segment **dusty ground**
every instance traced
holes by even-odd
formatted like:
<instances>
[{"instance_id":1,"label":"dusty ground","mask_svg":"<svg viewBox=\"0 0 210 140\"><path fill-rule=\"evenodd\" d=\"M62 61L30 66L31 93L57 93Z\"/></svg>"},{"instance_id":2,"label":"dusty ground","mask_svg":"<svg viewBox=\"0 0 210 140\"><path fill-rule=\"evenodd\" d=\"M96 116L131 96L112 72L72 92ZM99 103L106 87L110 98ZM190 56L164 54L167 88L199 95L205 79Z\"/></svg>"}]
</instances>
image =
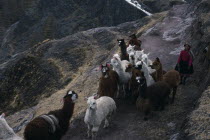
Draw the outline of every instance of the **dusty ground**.
<instances>
[{"instance_id":1,"label":"dusty ground","mask_svg":"<svg viewBox=\"0 0 210 140\"><path fill-rule=\"evenodd\" d=\"M165 110L161 112L154 112L150 115L150 119L147 121L143 121L143 114L138 112L135 106L131 104L128 100L121 100L116 101L118 109L117 112L113 118L110 127L106 129L101 128L98 134L98 139L103 140L135 140L139 139L146 140L160 140L158 139L166 140L174 138L174 140L180 136L179 134L180 128L186 117L193 108L195 101L199 96L201 92L200 92L196 86L187 84L187 85L179 87L175 102L174 104L167 106ZM76 119L70 126L69 130L62 140L74 139L75 140L86 140L87 138L86 132L87 128L83 120L85 114L81 114L80 118Z\"/></svg>"}]
</instances>

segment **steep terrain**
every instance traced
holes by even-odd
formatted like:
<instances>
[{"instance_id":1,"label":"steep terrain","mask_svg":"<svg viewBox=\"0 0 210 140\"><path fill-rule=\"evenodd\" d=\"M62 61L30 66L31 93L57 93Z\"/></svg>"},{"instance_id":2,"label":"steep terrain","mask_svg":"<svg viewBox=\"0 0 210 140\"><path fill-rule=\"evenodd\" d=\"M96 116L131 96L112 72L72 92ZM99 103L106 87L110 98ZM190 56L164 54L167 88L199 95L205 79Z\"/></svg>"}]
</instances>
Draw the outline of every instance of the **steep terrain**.
<instances>
[{"instance_id":1,"label":"steep terrain","mask_svg":"<svg viewBox=\"0 0 210 140\"><path fill-rule=\"evenodd\" d=\"M32 6L25 7L27 8L22 8L24 11L20 17L18 14L4 35L2 42L0 52L1 57L0 60L1 63L7 60L15 55L28 49L39 42L41 42L46 39L58 39L78 32L79 31L84 31L93 28L105 26L114 26L128 21L132 21L136 20L145 16L144 13L128 4L123 0L100 0L102 1L94 0L83 0L79 1L69 0L34 0L29 3L23 0L22 3L22 7L28 3ZM3 2L5 9L2 11L6 11L7 6L7 2ZM6 17L4 17L5 22L9 20ZM6 27L10 24L3 23ZM9 4L13 5L12 0ZM7 15L3 13L3 16L8 16ZM16 13L12 11L8 12Z\"/></svg>"},{"instance_id":2,"label":"steep terrain","mask_svg":"<svg viewBox=\"0 0 210 140\"><path fill-rule=\"evenodd\" d=\"M150 120L146 122L142 120L142 114L137 112L136 108L127 100L117 100L118 110L113 119L112 125L107 129L102 129L99 133L99 139L182 139L193 139L197 135L201 134L205 131L203 139L207 139L208 129L208 117L209 113L201 120L205 120L203 129L198 131L192 131L199 127L196 118L186 119L195 106L198 99L210 83L209 68L204 57L203 50L209 43L210 30L209 15L210 4L208 0L200 0L188 5L175 6L169 12L165 12L141 19L133 22L129 22L113 27L108 27L96 28L76 33L59 39L51 40L46 40L19 54L14 55L10 60L0 65L2 73L1 76L1 95L2 105L7 105L4 111L19 109L23 107L27 108L32 105L31 102L38 104L32 108L21 111L7 118L10 124L18 132L29 121L34 117L51 110L59 108L62 104L60 100L68 89L72 89L79 93L79 101L76 106L73 121L70 126L69 132L62 139L86 139L86 127L83 120L86 103L83 98L96 92L97 90L100 73L97 69L99 64L109 62L112 55L118 51L116 38L125 38L128 42L128 36L134 32L143 42L142 46L146 52L150 52L150 58L159 57L163 64L164 69L168 70L174 68L179 52L182 48L185 41L192 45L192 49L195 54L195 58L194 62L195 72L192 77L188 79L186 86L179 87L175 104L167 106L166 110L162 112L153 112ZM44 97L48 97L39 101L37 97ZM191 124L196 124L194 129ZM5 97L9 99L5 103ZM24 129L18 133L21 135Z\"/></svg>"}]
</instances>

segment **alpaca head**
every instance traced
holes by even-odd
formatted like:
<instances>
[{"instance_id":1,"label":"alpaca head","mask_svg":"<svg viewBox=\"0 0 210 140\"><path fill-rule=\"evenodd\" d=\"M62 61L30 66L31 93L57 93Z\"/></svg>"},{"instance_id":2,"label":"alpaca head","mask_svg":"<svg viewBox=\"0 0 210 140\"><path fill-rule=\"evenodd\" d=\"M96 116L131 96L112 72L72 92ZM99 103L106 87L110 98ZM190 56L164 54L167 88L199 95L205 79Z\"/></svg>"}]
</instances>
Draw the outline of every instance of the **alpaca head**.
<instances>
[{"instance_id":1,"label":"alpaca head","mask_svg":"<svg viewBox=\"0 0 210 140\"><path fill-rule=\"evenodd\" d=\"M144 75L144 72L141 72L140 75L137 75L136 80L137 82L141 87L145 85L146 83L146 79Z\"/></svg>"},{"instance_id":2,"label":"alpaca head","mask_svg":"<svg viewBox=\"0 0 210 140\"><path fill-rule=\"evenodd\" d=\"M106 78L109 76L109 72L110 68L109 69L110 65L111 64L106 63L106 65L105 66L101 64L100 68L102 73L102 76Z\"/></svg>"},{"instance_id":3,"label":"alpaca head","mask_svg":"<svg viewBox=\"0 0 210 140\"><path fill-rule=\"evenodd\" d=\"M62 98L64 98L64 102L71 102L75 103L76 102L78 98L78 94L74 91L68 90L70 91L67 91L66 95Z\"/></svg>"},{"instance_id":4,"label":"alpaca head","mask_svg":"<svg viewBox=\"0 0 210 140\"><path fill-rule=\"evenodd\" d=\"M15 134L12 128L10 127L5 119L5 115L3 112L1 116L0 114L0 139L7 139L15 135Z\"/></svg>"},{"instance_id":5,"label":"alpaca head","mask_svg":"<svg viewBox=\"0 0 210 140\"><path fill-rule=\"evenodd\" d=\"M124 39L117 39L119 47L123 46L125 43Z\"/></svg>"},{"instance_id":6,"label":"alpaca head","mask_svg":"<svg viewBox=\"0 0 210 140\"><path fill-rule=\"evenodd\" d=\"M135 45L129 45L126 50L129 55L131 55L131 53L135 53L135 49L134 51Z\"/></svg>"},{"instance_id":7,"label":"alpaca head","mask_svg":"<svg viewBox=\"0 0 210 140\"><path fill-rule=\"evenodd\" d=\"M135 61L137 62L142 60L142 56L144 55L144 50L140 50L142 51L136 51L135 59L137 59Z\"/></svg>"},{"instance_id":8,"label":"alpaca head","mask_svg":"<svg viewBox=\"0 0 210 140\"><path fill-rule=\"evenodd\" d=\"M142 70L143 64L144 64L143 61L138 61L136 64L135 68L139 70Z\"/></svg>"},{"instance_id":9,"label":"alpaca head","mask_svg":"<svg viewBox=\"0 0 210 140\"><path fill-rule=\"evenodd\" d=\"M91 110L93 110L97 109L97 105L96 101L97 97L98 96L94 95L88 98L87 99L88 108Z\"/></svg>"},{"instance_id":10,"label":"alpaca head","mask_svg":"<svg viewBox=\"0 0 210 140\"><path fill-rule=\"evenodd\" d=\"M135 60L135 52L130 52L129 57L132 59L130 60Z\"/></svg>"},{"instance_id":11,"label":"alpaca head","mask_svg":"<svg viewBox=\"0 0 210 140\"><path fill-rule=\"evenodd\" d=\"M150 65L151 68L157 70L161 69L162 66L161 65L159 58L157 57L153 63L151 64L153 65Z\"/></svg>"},{"instance_id":12,"label":"alpaca head","mask_svg":"<svg viewBox=\"0 0 210 140\"><path fill-rule=\"evenodd\" d=\"M111 60L111 64L115 67L120 67L121 62L120 58L118 54L115 54Z\"/></svg>"}]
</instances>

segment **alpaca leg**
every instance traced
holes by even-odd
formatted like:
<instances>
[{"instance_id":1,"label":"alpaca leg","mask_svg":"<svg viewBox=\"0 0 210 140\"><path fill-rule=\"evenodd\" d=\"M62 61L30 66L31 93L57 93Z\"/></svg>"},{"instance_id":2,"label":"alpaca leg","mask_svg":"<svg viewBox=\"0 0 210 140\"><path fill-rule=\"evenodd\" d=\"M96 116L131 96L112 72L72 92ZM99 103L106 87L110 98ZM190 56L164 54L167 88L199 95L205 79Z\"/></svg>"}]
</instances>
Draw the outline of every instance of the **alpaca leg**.
<instances>
[{"instance_id":1,"label":"alpaca leg","mask_svg":"<svg viewBox=\"0 0 210 140\"><path fill-rule=\"evenodd\" d=\"M148 120L148 116L150 112L151 111L147 110L144 112L144 120L147 121Z\"/></svg>"},{"instance_id":2,"label":"alpaca leg","mask_svg":"<svg viewBox=\"0 0 210 140\"><path fill-rule=\"evenodd\" d=\"M98 129L99 131L99 126L94 126L92 129L92 140L96 140Z\"/></svg>"},{"instance_id":3,"label":"alpaca leg","mask_svg":"<svg viewBox=\"0 0 210 140\"><path fill-rule=\"evenodd\" d=\"M183 84L183 75L179 76L181 77L180 81L180 85Z\"/></svg>"},{"instance_id":4,"label":"alpaca leg","mask_svg":"<svg viewBox=\"0 0 210 140\"><path fill-rule=\"evenodd\" d=\"M125 85L123 85L124 98L126 97Z\"/></svg>"},{"instance_id":5,"label":"alpaca leg","mask_svg":"<svg viewBox=\"0 0 210 140\"><path fill-rule=\"evenodd\" d=\"M159 104L160 106L160 111L163 111L165 108L165 100L163 99L161 99Z\"/></svg>"},{"instance_id":6,"label":"alpaca leg","mask_svg":"<svg viewBox=\"0 0 210 140\"><path fill-rule=\"evenodd\" d=\"M175 95L176 95L177 87L174 87L173 90L172 100L171 103L174 103Z\"/></svg>"},{"instance_id":7,"label":"alpaca leg","mask_svg":"<svg viewBox=\"0 0 210 140\"><path fill-rule=\"evenodd\" d=\"M105 121L104 128L107 128L109 126L109 122L107 118L105 118Z\"/></svg>"},{"instance_id":8,"label":"alpaca leg","mask_svg":"<svg viewBox=\"0 0 210 140\"><path fill-rule=\"evenodd\" d=\"M185 85L187 77L185 75L183 78L183 83L182 81L183 85Z\"/></svg>"},{"instance_id":9,"label":"alpaca leg","mask_svg":"<svg viewBox=\"0 0 210 140\"><path fill-rule=\"evenodd\" d=\"M88 129L87 134L89 139L91 136L91 127L92 126L88 125Z\"/></svg>"},{"instance_id":10,"label":"alpaca leg","mask_svg":"<svg viewBox=\"0 0 210 140\"><path fill-rule=\"evenodd\" d=\"M117 93L116 98L119 98L120 89L120 85L118 83L117 89Z\"/></svg>"}]
</instances>

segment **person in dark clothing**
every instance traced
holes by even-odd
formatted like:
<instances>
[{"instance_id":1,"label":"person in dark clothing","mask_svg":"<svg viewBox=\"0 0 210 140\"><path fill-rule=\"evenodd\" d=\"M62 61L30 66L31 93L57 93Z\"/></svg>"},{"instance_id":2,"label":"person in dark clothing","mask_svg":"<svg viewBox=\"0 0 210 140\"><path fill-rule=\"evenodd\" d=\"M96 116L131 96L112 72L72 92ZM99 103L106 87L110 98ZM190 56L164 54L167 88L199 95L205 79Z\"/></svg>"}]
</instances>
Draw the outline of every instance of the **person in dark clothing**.
<instances>
[{"instance_id":1,"label":"person in dark clothing","mask_svg":"<svg viewBox=\"0 0 210 140\"><path fill-rule=\"evenodd\" d=\"M193 55L190 50L191 48L191 46L187 44L184 45L185 49L181 51L179 56L177 64L178 68L178 70L180 73L181 79L181 83L179 84L185 84L185 82L187 78L188 77L192 74L194 70L193 69L193 63L192 65L193 59Z\"/></svg>"},{"instance_id":2,"label":"person in dark clothing","mask_svg":"<svg viewBox=\"0 0 210 140\"><path fill-rule=\"evenodd\" d=\"M138 40L135 34L130 35L132 36L128 36L132 38L130 39L129 44L131 45L135 45L134 51L135 50L141 50L141 40Z\"/></svg>"}]
</instances>

